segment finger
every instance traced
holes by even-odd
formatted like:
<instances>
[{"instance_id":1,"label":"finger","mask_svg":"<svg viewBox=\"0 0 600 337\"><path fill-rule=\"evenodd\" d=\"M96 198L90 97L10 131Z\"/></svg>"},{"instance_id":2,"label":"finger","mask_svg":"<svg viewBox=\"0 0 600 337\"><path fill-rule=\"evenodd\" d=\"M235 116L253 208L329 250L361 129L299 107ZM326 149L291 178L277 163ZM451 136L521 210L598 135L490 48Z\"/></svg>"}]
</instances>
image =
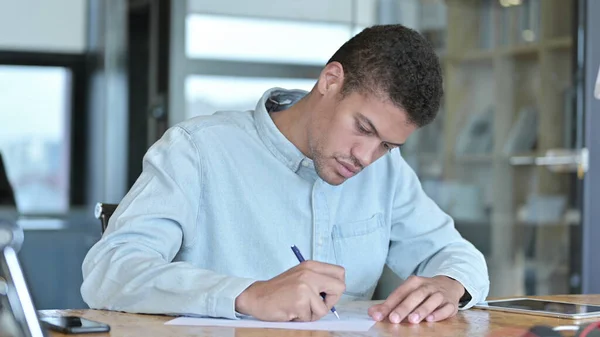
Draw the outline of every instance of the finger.
<instances>
[{"instance_id":1,"label":"finger","mask_svg":"<svg viewBox=\"0 0 600 337\"><path fill-rule=\"evenodd\" d=\"M329 310L336 305L336 303L340 300L341 296L341 293L340 295L334 294L325 294L324 304L328 309Z\"/></svg>"},{"instance_id":2,"label":"finger","mask_svg":"<svg viewBox=\"0 0 600 337\"><path fill-rule=\"evenodd\" d=\"M291 321L303 322L307 322L311 321L312 317L311 305L309 301L306 301L306 304L299 307L296 307L296 311L295 318Z\"/></svg>"},{"instance_id":3,"label":"finger","mask_svg":"<svg viewBox=\"0 0 600 337\"><path fill-rule=\"evenodd\" d=\"M345 283L337 279L306 269L302 273L298 275L298 279L305 285L309 288L311 292L317 295L321 298L321 302L325 301L325 305L330 308L338 302L346 288ZM321 296L322 293L324 296L324 300Z\"/></svg>"},{"instance_id":4,"label":"finger","mask_svg":"<svg viewBox=\"0 0 600 337\"><path fill-rule=\"evenodd\" d=\"M308 285L315 294L325 293L326 298L331 296L335 299L339 299L345 290L346 288L345 283L335 278L325 275L313 272L310 272L310 274L301 275L301 281Z\"/></svg>"},{"instance_id":5,"label":"finger","mask_svg":"<svg viewBox=\"0 0 600 337\"><path fill-rule=\"evenodd\" d=\"M315 321L320 319L328 314L329 310L325 303L320 296L321 295L316 294L313 296L311 296L310 304L311 310L311 321Z\"/></svg>"},{"instance_id":6,"label":"finger","mask_svg":"<svg viewBox=\"0 0 600 337\"><path fill-rule=\"evenodd\" d=\"M428 322L434 322L443 320L453 316L457 314L458 308L457 304L451 303L447 303L436 310L434 311L425 318Z\"/></svg>"},{"instance_id":7,"label":"finger","mask_svg":"<svg viewBox=\"0 0 600 337\"><path fill-rule=\"evenodd\" d=\"M368 311L370 316L377 321L381 321L385 319L390 313L393 309L397 307L411 292L418 288L420 281L418 277L410 276L406 281L393 291L383 303L370 307Z\"/></svg>"},{"instance_id":8,"label":"finger","mask_svg":"<svg viewBox=\"0 0 600 337\"><path fill-rule=\"evenodd\" d=\"M287 313L288 321L306 321L310 320L311 316L310 303L310 296L312 296L312 292L310 288L306 285L302 285L298 290L297 294L298 296L290 302L290 306Z\"/></svg>"},{"instance_id":9,"label":"finger","mask_svg":"<svg viewBox=\"0 0 600 337\"><path fill-rule=\"evenodd\" d=\"M319 298L321 298L321 302L325 305L328 310L332 308L340 299L342 295L346 288L345 285L337 280L330 278L328 287L321 289L325 289L324 291L320 291L319 294L324 296Z\"/></svg>"},{"instance_id":10,"label":"finger","mask_svg":"<svg viewBox=\"0 0 600 337\"><path fill-rule=\"evenodd\" d=\"M415 324L420 322L445 303L446 301L442 293L436 292L431 295L419 306L408 315L408 322Z\"/></svg>"},{"instance_id":11,"label":"finger","mask_svg":"<svg viewBox=\"0 0 600 337\"><path fill-rule=\"evenodd\" d=\"M403 320L414 310L426 300L434 291L431 287L427 285L423 285L412 292L395 308L391 312L388 317L391 323L399 323Z\"/></svg>"},{"instance_id":12,"label":"finger","mask_svg":"<svg viewBox=\"0 0 600 337\"><path fill-rule=\"evenodd\" d=\"M301 263L300 265L317 273L329 276L337 279L345 283L345 269L338 265L330 264L312 260L310 260Z\"/></svg>"}]
</instances>

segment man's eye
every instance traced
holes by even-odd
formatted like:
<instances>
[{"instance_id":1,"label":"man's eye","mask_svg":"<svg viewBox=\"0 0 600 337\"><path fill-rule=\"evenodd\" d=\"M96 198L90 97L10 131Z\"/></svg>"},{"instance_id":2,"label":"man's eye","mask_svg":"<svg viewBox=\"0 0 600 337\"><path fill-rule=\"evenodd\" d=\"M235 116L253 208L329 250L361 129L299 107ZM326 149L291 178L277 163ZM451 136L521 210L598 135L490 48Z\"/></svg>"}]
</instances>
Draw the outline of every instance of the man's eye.
<instances>
[{"instance_id":1,"label":"man's eye","mask_svg":"<svg viewBox=\"0 0 600 337\"><path fill-rule=\"evenodd\" d=\"M365 128L362 124L358 123L357 125L360 132L364 134L370 134L370 131Z\"/></svg>"}]
</instances>

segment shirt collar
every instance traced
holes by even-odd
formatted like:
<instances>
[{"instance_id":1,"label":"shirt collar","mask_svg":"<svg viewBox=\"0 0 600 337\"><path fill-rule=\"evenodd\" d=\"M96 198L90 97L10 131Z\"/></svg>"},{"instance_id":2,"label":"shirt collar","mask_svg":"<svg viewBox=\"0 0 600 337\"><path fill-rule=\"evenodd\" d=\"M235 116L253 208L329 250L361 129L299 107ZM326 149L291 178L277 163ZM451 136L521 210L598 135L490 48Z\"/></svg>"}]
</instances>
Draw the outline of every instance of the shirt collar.
<instances>
[{"instance_id":1,"label":"shirt collar","mask_svg":"<svg viewBox=\"0 0 600 337\"><path fill-rule=\"evenodd\" d=\"M305 166L313 166L312 160L308 158L292 143L285 137L277 127L271 118L270 113L287 109L298 101L308 93L302 90L288 90L280 88L272 88L265 92L257 104L256 108L253 112L258 134L265 145L275 157L287 166L292 172L297 172L303 162Z\"/></svg>"}]
</instances>

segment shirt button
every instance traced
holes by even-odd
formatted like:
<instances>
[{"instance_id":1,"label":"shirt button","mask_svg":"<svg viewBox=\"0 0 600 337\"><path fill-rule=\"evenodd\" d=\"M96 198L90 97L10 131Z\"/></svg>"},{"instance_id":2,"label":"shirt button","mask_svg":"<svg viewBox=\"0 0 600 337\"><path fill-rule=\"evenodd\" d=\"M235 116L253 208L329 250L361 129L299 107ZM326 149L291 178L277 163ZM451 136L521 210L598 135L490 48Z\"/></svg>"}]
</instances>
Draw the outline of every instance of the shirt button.
<instances>
[{"instance_id":1,"label":"shirt button","mask_svg":"<svg viewBox=\"0 0 600 337\"><path fill-rule=\"evenodd\" d=\"M309 163L305 161L303 161L302 164L304 167L308 167L309 165Z\"/></svg>"}]
</instances>

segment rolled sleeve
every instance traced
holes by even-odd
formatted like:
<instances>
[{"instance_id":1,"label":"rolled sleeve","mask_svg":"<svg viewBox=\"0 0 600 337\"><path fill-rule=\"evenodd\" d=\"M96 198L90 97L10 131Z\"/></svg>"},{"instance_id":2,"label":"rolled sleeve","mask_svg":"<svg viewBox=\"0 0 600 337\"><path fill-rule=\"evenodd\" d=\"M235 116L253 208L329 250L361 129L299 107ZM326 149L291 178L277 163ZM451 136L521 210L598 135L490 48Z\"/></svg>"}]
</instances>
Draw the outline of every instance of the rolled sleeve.
<instances>
[{"instance_id":1,"label":"rolled sleeve","mask_svg":"<svg viewBox=\"0 0 600 337\"><path fill-rule=\"evenodd\" d=\"M82 297L91 308L153 314L199 315L203 316L235 318L235 298L256 280L217 273L188 262L176 261L175 257L183 249L192 246L197 235L198 218L203 206L201 202L202 170L199 151L185 130L174 126L148 152L144 158L143 172L120 204L110 220L109 225L101 240L92 247L84 259L82 270L84 279L81 288ZM184 236L188 238L185 248L183 242Z\"/></svg>"},{"instance_id":2,"label":"rolled sleeve","mask_svg":"<svg viewBox=\"0 0 600 337\"><path fill-rule=\"evenodd\" d=\"M436 205L424 192L416 175L401 158L400 177L392 217L391 239L387 262L388 266L399 276L404 279L413 274L426 277L432 277L438 275L444 275L452 278L461 283L471 296L471 300L461 308L468 308L485 299L489 291L489 279L486 260L479 250L461 236L454 226L453 220Z\"/></svg>"}]
</instances>

